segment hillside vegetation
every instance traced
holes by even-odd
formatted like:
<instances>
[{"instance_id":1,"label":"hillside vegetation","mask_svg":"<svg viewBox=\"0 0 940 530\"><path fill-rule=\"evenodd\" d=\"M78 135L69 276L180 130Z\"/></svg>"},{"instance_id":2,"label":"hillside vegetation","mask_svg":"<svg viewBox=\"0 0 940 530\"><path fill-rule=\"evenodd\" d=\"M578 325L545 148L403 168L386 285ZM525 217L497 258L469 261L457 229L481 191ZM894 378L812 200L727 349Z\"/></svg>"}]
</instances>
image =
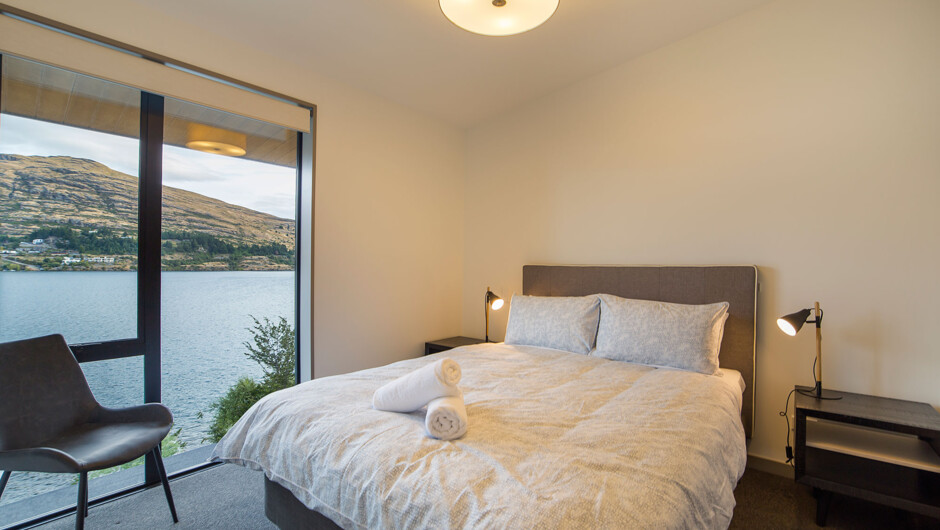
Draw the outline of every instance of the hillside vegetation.
<instances>
[{"instance_id":1,"label":"hillside vegetation","mask_svg":"<svg viewBox=\"0 0 940 530\"><path fill-rule=\"evenodd\" d=\"M91 160L61 156L49 157L0 154L0 250L4 251L0 268L10 269L103 270L128 270L136 268L138 179ZM163 264L164 270L289 270L294 267L295 222L180 189L164 186L162 231Z\"/></svg>"}]
</instances>

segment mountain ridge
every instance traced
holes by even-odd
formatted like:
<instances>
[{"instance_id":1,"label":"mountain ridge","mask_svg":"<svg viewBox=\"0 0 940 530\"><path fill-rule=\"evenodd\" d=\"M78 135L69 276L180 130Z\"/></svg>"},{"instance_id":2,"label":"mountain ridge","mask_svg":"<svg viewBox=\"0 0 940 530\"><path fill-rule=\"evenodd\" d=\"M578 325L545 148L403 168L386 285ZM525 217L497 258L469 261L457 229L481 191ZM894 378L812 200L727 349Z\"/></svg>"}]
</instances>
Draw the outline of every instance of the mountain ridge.
<instances>
[{"instance_id":1,"label":"mountain ridge","mask_svg":"<svg viewBox=\"0 0 940 530\"><path fill-rule=\"evenodd\" d=\"M69 270L110 270L136 268L139 179L93 160L64 156L41 156L0 154L0 247L4 254L0 268L13 268ZM164 270L292 270L295 235L294 221L170 186L162 186L162 258ZM92 256L116 257L105 265ZM50 239L37 246L32 243L34 239Z\"/></svg>"},{"instance_id":2,"label":"mountain ridge","mask_svg":"<svg viewBox=\"0 0 940 530\"><path fill-rule=\"evenodd\" d=\"M16 237L22 237L39 227L51 224L90 228L106 228L137 233L137 207L138 179L92 160L65 156L36 156L0 154L0 233ZM207 233L229 242L241 245L278 243L292 249L294 245L294 221L229 203L196 193L163 185L163 230Z\"/></svg>"}]
</instances>

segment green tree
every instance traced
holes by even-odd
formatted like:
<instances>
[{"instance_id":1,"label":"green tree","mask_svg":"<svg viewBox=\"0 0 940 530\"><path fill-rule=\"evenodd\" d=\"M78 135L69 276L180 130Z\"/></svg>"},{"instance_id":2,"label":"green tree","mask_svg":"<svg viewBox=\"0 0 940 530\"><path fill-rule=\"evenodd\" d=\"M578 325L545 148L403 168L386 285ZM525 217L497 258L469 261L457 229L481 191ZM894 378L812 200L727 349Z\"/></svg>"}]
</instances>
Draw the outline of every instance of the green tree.
<instances>
[{"instance_id":1,"label":"green tree","mask_svg":"<svg viewBox=\"0 0 940 530\"><path fill-rule=\"evenodd\" d=\"M286 318L280 317L274 321L265 318L260 321L252 316L255 325L248 328L252 335L252 341L243 343L247 350L245 355L259 364L264 372L261 382L243 376L219 399L209 407L215 413L206 441L218 442L252 405L265 396L275 391L290 387L295 383L295 366L296 348L295 331Z\"/></svg>"},{"instance_id":2,"label":"green tree","mask_svg":"<svg viewBox=\"0 0 940 530\"><path fill-rule=\"evenodd\" d=\"M242 343L247 349L246 356L261 365L264 373L262 385L278 389L286 388L293 385L295 380L295 347L296 341L293 327L284 316L273 322L265 318L261 321L253 317L254 325L250 330L253 336L253 344L248 342Z\"/></svg>"}]
</instances>

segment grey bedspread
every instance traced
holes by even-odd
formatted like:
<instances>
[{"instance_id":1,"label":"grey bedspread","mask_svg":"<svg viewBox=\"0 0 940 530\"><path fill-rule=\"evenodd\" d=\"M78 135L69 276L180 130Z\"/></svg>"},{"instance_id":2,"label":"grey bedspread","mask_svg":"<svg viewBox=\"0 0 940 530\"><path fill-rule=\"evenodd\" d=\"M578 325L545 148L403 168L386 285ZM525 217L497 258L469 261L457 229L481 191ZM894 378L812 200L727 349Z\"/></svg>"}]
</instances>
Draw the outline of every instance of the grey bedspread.
<instances>
[{"instance_id":1,"label":"grey bedspread","mask_svg":"<svg viewBox=\"0 0 940 530\"><path fill-rule=\"evenodd\" d=\"M732 492L746 465L745 439L739 413L741 395L717 376L655 368L540 348L491 344L466 347L373 369L311 381L266 397L253 406L217 445L211 458L263 470L267 477L291 491L302 502L346 528L727 528L735 502ZM371 395L381 385L442 356L459 361L470 425L464 438L449 442L426 437L422 413L402 414L372 410Z\"/></svg>"}]
</instances>

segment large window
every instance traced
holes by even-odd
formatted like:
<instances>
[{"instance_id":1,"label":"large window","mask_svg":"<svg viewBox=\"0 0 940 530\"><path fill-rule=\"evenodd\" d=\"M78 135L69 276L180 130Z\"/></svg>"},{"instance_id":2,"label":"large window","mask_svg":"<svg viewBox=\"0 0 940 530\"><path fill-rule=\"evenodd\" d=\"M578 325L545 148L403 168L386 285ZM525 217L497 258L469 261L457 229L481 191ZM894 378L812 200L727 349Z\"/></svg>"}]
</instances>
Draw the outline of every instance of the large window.
<instances>
[{"instance_id":1,"label":"large window","mask_svg":"<svg viewBox=\"0 0 940 530\"><path fill-rule=\"evenodd\" d=\"M295 316L295 217L297 170L297 133L284 128L173 99L167 98L164 115L162 253L162 338L164 402L174 411L179 440L184 444L182 453L166 461L170 470L205 459L215 440L256 396L294 382L294 366L280 366L291 372L289 381L276 382L264 379L265 367L248 356L256 340L280 340L293 335Z\"/></svg>"},{"instance_id":2,"label":"large window","mask_svg":"<svg viewBox=\"0 0 940 530\"><path fill-rule=\"evenodd\" d=\"M97 399L107 406L120 407L161 400L174 412L174 427L163 446L169 473L202 465L211 446L252 399L296 382L297 336L296 224L300 134L296 131L5 55L0 57L0 342L57 333L67 337ZM14 473L0 500L0 528L75 505L75 476L64 474ZM93 500L155 479L153 470L138 462L92 474L88 489ZM272 339L286 348L278 366L261 366L252 350Z\"/></svg>"},{"instance_id":3,"label":"large window","mask_svg":"<svg viewBox=\"0 0 940 530\"><path fill-rule=\"evenodd\" d=\"M58 333L72 344L105 343L125 344L125 354L141 353L133 345L139 342L138 307L139 127L141 94L136 90L26 60L3 56L0 90L0 342ZM66 474L14 473L0 501L0 526L73 504L75 476ZM143 358L134 356L83 364L89 384L103 405L119 407L143 403ZM97 480L102 473L91 474L90 496L100 496L144 481L144 470L140 467L123 474L119 479Z\"/></svg>"},{"instance_id":4,"label":"large window","mask_svg":"<svg viewBox=\"0 0 940 530\"><path fill-rule=\"evenodd\" d=\"M0 341L61 332L71 344L137 338L138 187L140 91L32 62L6 57L2 64L0 154L0 271L41 272L45 274L0 274Z\"/></svg>"}]
</instances>

